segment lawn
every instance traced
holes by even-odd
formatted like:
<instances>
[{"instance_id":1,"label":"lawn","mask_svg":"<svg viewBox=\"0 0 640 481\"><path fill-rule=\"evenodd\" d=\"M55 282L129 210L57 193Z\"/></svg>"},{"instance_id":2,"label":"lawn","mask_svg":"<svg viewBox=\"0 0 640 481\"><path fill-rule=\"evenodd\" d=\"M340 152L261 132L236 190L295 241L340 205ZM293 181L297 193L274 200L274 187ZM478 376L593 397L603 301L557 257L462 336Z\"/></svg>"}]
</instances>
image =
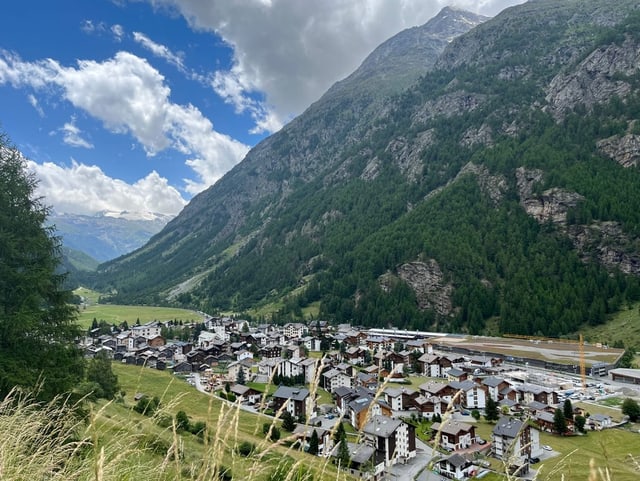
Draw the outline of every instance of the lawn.
<instances>
[{"instance_id":1,"label":"lawn","mask_svg":"<svg viewBox=\"0 0 640 481\"><path fill-rule=\"evenodd\" d=\"M131 306L100 304L94 304L80 309L78 320L78 324L83 328L88 329L91 325L94 318L99 321L103 320L111 324L119 324L125 321L131 326L138 320L143 324L155 320L159 321L180 320L184 322L203 322L203 315L191 310L166 307L138 306Z\"/></svg>"},{"instance_id":2,"label":"lawn","mask_svg":"<svg viewBox=\"0 0 640 481\"><path fill-rule=\"evenodd\" d=\"M543 462L539 465L541 470L538 476L538 481L585 480L591 480L589 467L590 459L594 462L596 467L609 472L611 481L637 481L640 475L640 434L618 429L611 429L598 432L591 432L585 436L565 437L554 436L546 433L540 433L540 444L547 444L562 454Z\"/></svg>"}]
</instances>

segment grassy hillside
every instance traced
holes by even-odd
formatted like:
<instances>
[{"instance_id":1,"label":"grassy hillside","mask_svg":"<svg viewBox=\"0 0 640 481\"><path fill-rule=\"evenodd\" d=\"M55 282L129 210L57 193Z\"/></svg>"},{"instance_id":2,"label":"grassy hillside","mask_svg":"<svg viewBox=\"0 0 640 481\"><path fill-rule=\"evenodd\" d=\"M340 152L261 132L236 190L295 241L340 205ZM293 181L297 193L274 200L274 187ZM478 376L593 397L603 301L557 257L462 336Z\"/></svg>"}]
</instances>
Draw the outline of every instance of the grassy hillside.
<instances>
[{"instance_id":1,"label":"grassy hillside","mask_svg":"<svg viewBox=\"0 0 640 481\"><path fill-rule=\"evenodd\" d=\"M326 459L308 455L289 447L284 437L277 443L265 441L262 435L262 423L272 421L248 414L209 396L195 391L191 386L168 373L114 364L114 371L118 374L122 388L126 393L122 401L83 406L89 409L86 421L73 416L64 403L57 402L47 406L36 405L18 394L0 403L0 478L4 481L39 479L73 481L96 480L200 481L242 479L249 481L307 481L327 479L346 481L352 479L342 472L338 473ZM152 417L143 416L132 409L137 391L160 398L160 410ZM203 437L174 428L173 420L180 409L184 411L192 422L203 421L207 426ZM252 453L240 454L238 447L246 442L255 446Z\"/></svg>"},{"instance_id":2,"label":"grassy hillside","mask_svg":"<svg viewBox=\"0 0 640 481\"><path fill-rule=\"evenodd\" d=\"M593 343L598 342L612 346L617 343L623 343L625 347L633 347L640 348L640 304L636 303L628 306L612 316L606 324L595 326L586 326L582 332L586 340Z\"/></svg>"}]
</instances>

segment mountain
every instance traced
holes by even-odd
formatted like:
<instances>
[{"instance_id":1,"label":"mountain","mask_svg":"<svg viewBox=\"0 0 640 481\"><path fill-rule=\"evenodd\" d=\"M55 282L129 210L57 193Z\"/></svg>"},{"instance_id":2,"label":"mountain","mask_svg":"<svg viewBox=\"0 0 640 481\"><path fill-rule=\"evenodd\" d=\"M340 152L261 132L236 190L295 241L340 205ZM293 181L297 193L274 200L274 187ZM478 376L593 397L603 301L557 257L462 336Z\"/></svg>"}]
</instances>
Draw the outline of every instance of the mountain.
<instances>
[{"instance_id":1,"label":"mountain","mask_svg":"<svg viewBox=\"0 0 640 481\"><path fill-rule=\"evenodd\" d=\"M640 153L640 71L640 17L635 0L604 3L598 0L536 0L508 9L489 21L449 8L421 28L404 31L375 50L354 74L336 85L299 117L251 150L244 160L212 187L196 197L162 231L136 252L99 266L101 288L115 290L118 302L166 302L197 306L205 310L227 309L242 310L279 301L281 317L300 317L304 308L313 308L322 317L362 324L483 333L514 333L558 336L576 331L585 323L596 325L625 304L640 299Z\"/></svg>"},{"instance_id":2,"label":"mountain","mask_svg":"<svg viewBox=\"0 0 640 481\"><path fill-rule=\"evenodd\" d=\"M147 213L121 212L111 212L105 211L92 216L84 215L52 213L48 220L49 224L54 225L56 229L56 234L61 237L65 248L82 253L100 262L107 261L131 252L145 244L152 236L160 231L172 217L166 215ZM90 266L91 262L80 261L84 268L76 265L80 270L94 270L85 268ZM70 257L71 264L76 264Z\"/></svg>"}]
</instances>

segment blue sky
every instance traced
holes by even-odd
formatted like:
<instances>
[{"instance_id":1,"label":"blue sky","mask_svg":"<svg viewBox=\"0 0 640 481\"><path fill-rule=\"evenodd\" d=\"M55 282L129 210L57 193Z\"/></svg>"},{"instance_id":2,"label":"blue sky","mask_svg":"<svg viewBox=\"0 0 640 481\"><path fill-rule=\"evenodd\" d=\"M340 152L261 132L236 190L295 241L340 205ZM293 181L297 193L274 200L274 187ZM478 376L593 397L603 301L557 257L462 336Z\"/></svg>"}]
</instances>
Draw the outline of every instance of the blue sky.
<instances>
[{"instance_id":1,"label":"blue sky","mask_svg":"<svg viewBox=\"0 0 640 481\"><path fill-rule=\"evenodd\" d=\"M350 74L376 46L403 29L424 23L448 3L489 16L520 0L461 0L454 3L441 0L146 0L24 0L3 4L3 27L0 31L0 128L29 161L40 182L39 192L57 212L92 214L103 210L153 212L176 215L191 197L214 183L240 160L253 145L274 132L320 97L332 84Z\"/></svg>"}]
</instances>

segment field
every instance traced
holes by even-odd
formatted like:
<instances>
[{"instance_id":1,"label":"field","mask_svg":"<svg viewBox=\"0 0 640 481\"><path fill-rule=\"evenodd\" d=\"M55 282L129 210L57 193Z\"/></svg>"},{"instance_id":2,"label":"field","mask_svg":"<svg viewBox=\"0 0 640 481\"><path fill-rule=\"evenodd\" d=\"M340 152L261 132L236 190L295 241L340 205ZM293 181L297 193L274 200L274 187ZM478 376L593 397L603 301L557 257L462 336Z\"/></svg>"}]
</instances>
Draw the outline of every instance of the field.
<instances>
[{"instance_id":1,"label":"field","mask_svg":"<svg viewBox=\"0 0 640 481\"><path fill-rule=\"evenodd\" d=\"M586 340L593 342L599 342L611 345L616 342L621 342L627 347L634 346L640 349L640 304L637 303L626 309L620 311L614 315L603 325L586 327L583 331Z\"/></svg>"},{"instance_id":2,"label":"field","mask_svg":"<svg viewBox=\"0 0 640 481\"><path fill-rule=\"evenodd\" d=\"M103 320L109 323L118 325L125 321L131 326L138 320L143 324L147 322L157 320L157 321L180 320L184 322L202 322L203 315L191 310L163 307L110 305L106 304L95 304L80 309L78 320L79 325L85 329L90 327L94 318L99 321Z\"/></svg>"}]
</instances>

